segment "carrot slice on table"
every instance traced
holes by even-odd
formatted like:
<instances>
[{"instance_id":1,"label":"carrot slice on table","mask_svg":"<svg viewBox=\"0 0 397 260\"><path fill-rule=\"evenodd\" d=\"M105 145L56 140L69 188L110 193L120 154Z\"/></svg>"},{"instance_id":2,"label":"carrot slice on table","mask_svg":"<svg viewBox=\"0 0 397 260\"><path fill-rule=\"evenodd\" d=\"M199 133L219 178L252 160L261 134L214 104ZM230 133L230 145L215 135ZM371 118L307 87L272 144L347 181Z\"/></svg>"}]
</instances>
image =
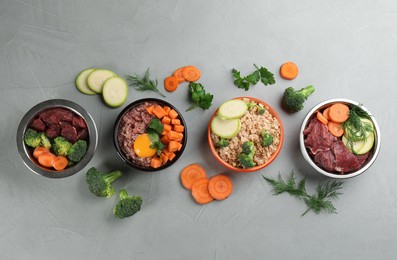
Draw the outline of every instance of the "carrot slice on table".
<instances>
[{"instance_id":1,"label":"carrot slice on table","mask_svg":"<svg viewBox=\"0 0 397 260\"><path fill-rule=\"evenodd\" d=\"M344 130L343 129L342 124L331 121L329 121L328 124L328 129L330 133L336 137L339 137L343 135L344 134Z\"/></svg>"},{"instance_id":2,"label":"carrot slice on table","mask_svg":"<svg viewBox=\"0 0 397 260\"><path fill-rule=\"evenodd\" d=\"M329 115L329 111L330 107L328 107L322 112L324 117L328 120L330 120Z\"/></svg>"},{"instance_id":3,"label":"carrot slice on table","mask_svg":"<svg viewBox=\"0 0 397 260\"><path fill-rule=\"evenodd\" d=\"M52 162L56 156L52 153L50 152L46 152L48 153L42 153L42 154L38 156L38 161L40 165L46 167L51 168L52 166Z\"/></svg>"},{"instance_id":4,"label":"carrot slice on table","mask_svg":"<svg viewBox=\"0 0 397 260\"><path fill-rule=\"evenodd\" d=\"M223 200L227 198L232 193L233 185L231 180L228 176L220 174L214 176L209 179L208 188L210 194L214 199L219 200Z\"/></svg>"},{"instance_id":5,"label":"carrot slice on table","mask_svg":"<svg viewBox=\"0 0 397 260\"><path fill-rule=\"evenodd\" d=\"M298 73L298 67L295 63L291 62L287 62L283 64L282 64L280 68L280 72L279 72L281 77L288 80L291 80L297 77Z\"/></svg>"},{"instance_id":6,"label":"carrot slice on table","mask_svg":"<svg viewBox=\"0 0 397 260\"><path fill-rule=\"evenodd\" d=\"M198 164L194 163L183 168L180 175L182 185L187 189L191 191L193 183L198 180L203 178L207 178L206 173L206 172L202 166ZM167 156L170 158L170 155Z\"/></svg>"},{"instance_id":7,"label":"carrot slice on table","mask_svg":"<svg viewBox=\"0 0 397 260\"><path fill-rule=\"evenodd\" d=\"M38 159L39 156L43 153L50 152L50 150L44 147L36 147L33 152L33 157L37 159Z\"/></svg>"},{"instance_id":8,"label":"carrot slice on table","mask_svg":"<svg viewBox=\"0 0 397 260\"><path fill-rule=\"evenodd\" d=\"M349 115L349 110L350 110L348 106L344 104L340 103L336 103L331 106L330 105L329 114L331 121L338 123L342 123L346 121L348 119Z\"/></svg>"},{"instance_id":9,"label":"carrot slice on table","mask_svg":"<svg viewBox=\"0 0 397 260\"><path fill-rule=\"evenodd\" d=\"M55 156L57 157L53 158L52 163L51 161L52 166L54 169L59 171L65 169L67 167L68 163L68 159L64 156Z\"/></svg>"},{"instance_id":10,"label":"carrot slice on table","mask_svg":"<svg viewBox=\"0 0 397 260\"><path fill-rule=\"evenodd\" d=\"M203 179L196 180L192 185L192 195L197 203L202 204L206 204L214 200L214 199L210 194L208 189L208 185L209 181L207 178L201 178Z\"/></svg>"},{"instance_id":11,"label":"carrot slice on table","mask_svg":"<svg viewBox=\"0 0 397 260\"><path fill-rule=\"evenodd\" d=\"M189 82L194 82L200 79L201 75L201 73L199 69L194 66L187 66L183 68L182 73L184 79Z\"/></svg>"},{"instance_id":12,"label":"carrot slice on table","mask_svg":"<svg viewBox=\"0 0 397 260\"><path fill-rule=\"evenodd\" d=\"M185 77L184 79L182 72L184 68L185 67L180 67L182 68L178 68L173 74L173 76L177 78L179 84L180 83L181 83L185 81Z\"/></svg>"},{"instance_id":13,"label":"carrot slice on table","mask_svg":"<svg viewBox=\"0 0 397 260\"><path fill-rule=\"evenodd\" d=\"M164 87L166 91L170 92L174 92L178 87L179 83L178 84L178 80L177 78L173 76L171 76L167 77L164 81Z\"/></svg>"},{"instance_id":14,"label":"carrot slice on table","mask_svg":"<svg viewBox=\"0 0 397 260\"><path fill-rule=\"evenodd\" d=\"M319 110L316 115L317 119L322 123L325 125L329 124L328 123L328 119L324 117L324 116Z\"/></svg>"}]
</instances>

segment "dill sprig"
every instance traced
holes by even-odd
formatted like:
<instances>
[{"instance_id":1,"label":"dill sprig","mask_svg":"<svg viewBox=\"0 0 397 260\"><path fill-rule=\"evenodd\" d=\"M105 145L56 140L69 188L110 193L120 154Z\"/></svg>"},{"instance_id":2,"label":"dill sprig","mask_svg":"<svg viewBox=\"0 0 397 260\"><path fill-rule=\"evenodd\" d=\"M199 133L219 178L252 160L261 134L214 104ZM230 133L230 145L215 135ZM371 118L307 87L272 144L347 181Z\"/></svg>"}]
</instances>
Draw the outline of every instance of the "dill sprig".
<instances>
[{"instance_id":1,"label":"dill sprig","mask_svg":"<svg viewBox=\"0 0 397 260\"><path fill-rule=\"evenodd\" d=\"M367 133L372 132L373 130L373 126L368 122L363 121L360 119L365 118L370 119L371 116L359 106L355 105L351 105L348 119L343 123L343 127L344 129L347 133L351 142L363 140L367 137Z\"/></svg>"},{"instance_id":2,"label":"dill sprig","mask_svg":"<svg viewBox=\"0 0 397 260\"><path fill-rule=\"evenodd\" d=\"M328 182L324 184L319 184L316 189L316 193L312 195L308 194L305 187L306 182L304 178L297 182L293 170L288 178L289 179L284 180L279 173L278 179L274 179L263 176L263 177L273 188L273 194L277 195L281 194L285 192L303 201L307 205L307 210L300 216L303 216L311 210L318 214L322 212L331 213L337 213L336 209L330 199L336 198L343 193L338 192L342 187L343 182L338 181Z\"/></svg>"},{"instance_id":3,"label":"dill sprig","mask_svg":"<svg viewBox=\"0 0 397 260\"><path fill-rule=\"evenodd\" d=\"M148 68L145 73L142 77L135 74L134 76L126 75L126 78L129 83L130 84L128 85L133 87L137 90L142 92L145 91L153 91L157 93L163 97L167 97L159 91L157 87L158 83L157 79L155 80L151 80L150 77L150 68Z\"/></svg>"}]
</instances>

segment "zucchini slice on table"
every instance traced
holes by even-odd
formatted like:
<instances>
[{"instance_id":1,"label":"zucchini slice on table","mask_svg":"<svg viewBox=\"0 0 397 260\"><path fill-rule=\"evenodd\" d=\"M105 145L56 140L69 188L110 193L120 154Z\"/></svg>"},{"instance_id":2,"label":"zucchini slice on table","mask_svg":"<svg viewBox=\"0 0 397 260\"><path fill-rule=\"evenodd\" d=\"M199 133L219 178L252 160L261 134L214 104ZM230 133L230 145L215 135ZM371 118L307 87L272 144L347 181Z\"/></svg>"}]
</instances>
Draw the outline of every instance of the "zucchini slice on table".
<instances>
[{"instance_id":1,"label":"zucchini slice on table","mask_svg":"<svg viewBox=\"0 0 397 260\"><path fill-rule=\"evenodd\" d=\"M115 73L109 70L103 69L96 69L89 74L87 78L87 84L89 88L93 91L97 93L102 93L102 89L105 81L111 77L117 76Z\"/></svg>"},{"instance_id":2,"label":"zucchini slice on table","mask_svg":"<svg viewBox=\"0 0 397 260\"><path fill-rule=\"evenodd\" d=\"M128 85L124 79L120 77L116 76L113 76L105 81L103 85L102 93L103 99L106 105L110 107L115 108L119 107L124 104L127 98L128 94Z\"/></svg>"},{"instance_id":3,"label":"zucchini slice on table","mask_svg":"<svg viewBox=\"0 0 397 260\"><path fill-rule=\"evenodd\" d=\"M83 93L89 95L93 95L97 94L97 93L90 89L87 84L87 78L89 74L95 70L96 69L90 68L88 69L86 69L80 72L76 78L75 83L78 90Z\"/></svg>"}]
</instances>

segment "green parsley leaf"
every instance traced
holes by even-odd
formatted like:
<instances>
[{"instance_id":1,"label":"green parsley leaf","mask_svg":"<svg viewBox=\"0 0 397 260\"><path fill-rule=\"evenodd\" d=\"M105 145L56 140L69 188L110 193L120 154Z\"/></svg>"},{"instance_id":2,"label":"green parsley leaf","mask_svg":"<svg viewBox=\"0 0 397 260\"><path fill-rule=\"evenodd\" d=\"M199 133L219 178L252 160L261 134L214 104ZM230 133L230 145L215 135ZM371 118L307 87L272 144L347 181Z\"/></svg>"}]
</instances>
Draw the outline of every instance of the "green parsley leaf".
<instances>
[{"instance_id":1,"label":"green parsley leaf","mask_svg":"<svg viewBox=\"0 0 397 260\"><path fill-rule=\"evenodd\" d=\"M242 77L240 72L233 68L232 70L232 74L235 80L234 81L234 85L247 91L248 91L251 85L255 85L257 84L259 80L265 85L274 84L275 82L274 75L264 67L258 67L254 64L256 70L252 73L244 77Z\"/></svg>"},{"instance_id":2,"label":"green parsley leaf","mask_svg":"<svg viewBox=\"0 0 397 260\"><path fill-rule=\"evenodd\" d=\"M204 87L199 83L190 82L192 83L189 83L189 91L190 97L193 102L193 105L185 111L189 111L197 107L199 107L203 109L203 110L207 110L211 106L213 98L213 95L209 93L206 93Z\"/></svg>"},{"instance_id":3,"label":"green parsley leaf","mask_svg":"<svg viewBox=\"0 0 397 260\"><path fill-rule=\"evenodd\" d=\"M150 148L158 150L157 151L157 155L160 156L162 151L163 150L165 146L161 141L159 135L156 130L152 129L153 128L148 128L147 131L149 138L152 144L150 147Z\"/></svg>"},{"instance_id":4,"label":"green parsley leaf","mask_svg":"<svg viewBox=\"0 0 397 260\"><path fill-rule=\"evenodd\" d=\"M148 128L155 130L158 134L161 134L163 132L164 128L164 126L158 118L152 118L149 124Z\"/></svg>"}]
</instances>

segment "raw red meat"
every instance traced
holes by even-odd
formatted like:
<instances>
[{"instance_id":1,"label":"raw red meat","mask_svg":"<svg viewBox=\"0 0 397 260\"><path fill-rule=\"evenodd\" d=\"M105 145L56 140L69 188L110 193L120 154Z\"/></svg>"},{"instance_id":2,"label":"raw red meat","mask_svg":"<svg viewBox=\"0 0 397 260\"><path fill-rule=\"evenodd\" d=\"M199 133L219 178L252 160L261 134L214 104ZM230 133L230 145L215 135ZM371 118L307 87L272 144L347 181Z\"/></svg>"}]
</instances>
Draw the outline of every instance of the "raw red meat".
<instances>
[{"instance_id":1,"label":"raw red meat","mask_svg":"<svg viewBox=\"0 0 397 260\"><path fill-rule=\"evenodd\" d=\"M72 123L72 125L78 129L83 129L87 127L85 122L83 118L79 116L73 116Z\"/></svg>"},{"instance_id":2,"label":"raw red meat","mask_svg":"<svg viewBox=\"0 0 397 260\"><path fill-rule=\"evenodd\" d=\"M64 125L61 130L60 135L62 136L69 141L69 142L74 143L78 140L78 137L76 128L71 125Z\"/></svg>"},{"instance_id":3,"label":"raw red meat","mask_svg":"<svg viewBox=\"0 0 397 260\"><path fill-rule=\"evenodd\" d=\"M307 148L309 148L311 152L313 155L320 151L326 151L330 150L332 145L337 139L337 138L330 133L325 125L318 120L317 118L313 118L310 122L308 127L304 130L303 134L307 136L305 140L305 144Z\"/></svg>"},{"instance_id":4,"label":"raw red meat","mask_svg":"<svg viewBox=\"0 0 397 260\"><path fill-rule=\"evenodd\" d=\"M36 119L32 122L31 127L35 130L39 132L44 132L46 130L46 126L42 120L38 118Z\"/></svg>"},{"instance_id":5,"label":"raw red meat","mask_svg":"<svg viewBox=\"0 0 397 260\"><path fill-rule=\"evenodd\" d=\"M47 136L51 139L55 138L60 135L60 133L61 129L59 125L52 125L48 127L45 133L46 133Z\"/></svg>"},{"instance_id":6,"label":"raw red meat","mask_svg":"<svg viewBox=\"0 0 397 260\"><path fill-rule=\"evenodd\" d=\"M335 170L335 157L334 153L330 150L326 151L320 151L314 155L314 160L316 164L328 171L332 171L331 172Z\"/></svg>"}]
</instances>

